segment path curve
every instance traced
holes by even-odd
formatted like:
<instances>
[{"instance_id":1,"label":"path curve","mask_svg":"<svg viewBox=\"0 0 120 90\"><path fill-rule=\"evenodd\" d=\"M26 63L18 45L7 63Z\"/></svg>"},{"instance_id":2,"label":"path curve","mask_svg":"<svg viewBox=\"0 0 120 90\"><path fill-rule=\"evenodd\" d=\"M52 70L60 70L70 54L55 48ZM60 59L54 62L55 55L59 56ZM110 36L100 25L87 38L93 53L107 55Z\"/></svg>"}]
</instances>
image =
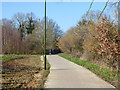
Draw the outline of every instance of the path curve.
<instances>
[{"instance_id":1,"label":"path curve","mask_svg":"<svg viewBox=\"0 0 120 90\"><path fill-rule=\"evenodd\" d=\"M45 88L115 88L115 87L101 79L93 73L87 69L83 67L73 63L74 62L71 62L57 55L49 55L47 56L48 62L49 62L51 66L50 73L47 80L45 84Z\"/></svg>"}]
</instances>

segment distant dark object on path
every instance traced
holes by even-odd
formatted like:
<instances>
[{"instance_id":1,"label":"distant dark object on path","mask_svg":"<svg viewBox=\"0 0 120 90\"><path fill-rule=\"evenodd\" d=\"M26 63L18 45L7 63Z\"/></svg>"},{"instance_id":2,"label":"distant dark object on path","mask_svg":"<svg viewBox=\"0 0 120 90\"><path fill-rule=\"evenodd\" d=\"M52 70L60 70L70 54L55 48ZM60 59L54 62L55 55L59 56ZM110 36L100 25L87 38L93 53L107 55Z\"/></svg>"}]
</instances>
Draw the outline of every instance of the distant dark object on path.
<instances>
[{"instance_id":1,"label":"distant dark object on path","mask_svg":"<svg viewBox=\"0 0 120 90\"><path fill-rule=\"evenodd\" d=\"M56 54L61 53L63 52L59 49L50 49L51 53L52 54Z\"/></svg>"}]
</instances>

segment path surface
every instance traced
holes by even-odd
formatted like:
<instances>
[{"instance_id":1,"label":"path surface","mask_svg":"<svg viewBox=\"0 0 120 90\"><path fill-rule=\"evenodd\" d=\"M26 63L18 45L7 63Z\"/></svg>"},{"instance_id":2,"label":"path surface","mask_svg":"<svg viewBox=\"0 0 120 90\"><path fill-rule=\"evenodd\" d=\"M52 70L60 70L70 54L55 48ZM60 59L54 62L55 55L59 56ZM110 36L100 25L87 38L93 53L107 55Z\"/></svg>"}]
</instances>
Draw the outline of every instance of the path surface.
<instances>
[{"instance_id":1,"label":"path surface","mask_svg":"<svg viewBox=\"0 0 120 90\"><path fill-rule=\"evenodd\" d=\"M98 77L93 73L85 68L76 64L73 63L57 55L51 55L47 56L47 58L51 66L50 73L47 80L45 84L45 88L114 88L114 87Z\"/></svg>"}]
</instances>

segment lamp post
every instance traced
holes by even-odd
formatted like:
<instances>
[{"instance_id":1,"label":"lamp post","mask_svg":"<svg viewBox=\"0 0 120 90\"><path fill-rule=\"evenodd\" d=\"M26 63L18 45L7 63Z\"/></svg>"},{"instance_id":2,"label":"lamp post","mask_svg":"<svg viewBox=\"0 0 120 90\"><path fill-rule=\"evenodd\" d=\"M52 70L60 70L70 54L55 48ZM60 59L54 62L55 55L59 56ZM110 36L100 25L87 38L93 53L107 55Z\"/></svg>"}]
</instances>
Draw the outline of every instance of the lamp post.
<instances>
[{"instance_id":1,"label":"lamp post","mask_svg":"<svg viewBox=\"0 0 120 90\"><path fill-rule=\"evenodd\" d=\"M46 0L45 1L45 25L44 29L45 27L44 34L44 70L46 70Z\"/></svg>"}]
</instances>

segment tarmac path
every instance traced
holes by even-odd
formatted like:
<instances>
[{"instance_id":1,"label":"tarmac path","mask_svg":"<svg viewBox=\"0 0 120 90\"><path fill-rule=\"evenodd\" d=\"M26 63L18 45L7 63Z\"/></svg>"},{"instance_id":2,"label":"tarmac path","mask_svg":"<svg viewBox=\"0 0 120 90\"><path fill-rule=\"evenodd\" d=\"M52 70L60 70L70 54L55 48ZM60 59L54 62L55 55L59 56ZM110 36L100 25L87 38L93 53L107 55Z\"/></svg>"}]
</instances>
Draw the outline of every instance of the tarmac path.
<instances>
[{"instance_id":1,"label":"tarmac path","mask_svg":"<svg viewBox=\"0 0 120 90\"><path fill-rule=\"evenodd\" d=\"M73 63L74 62L71 62L57 55L49 55L47 56L48 62L49 62L51 66L50 71L50 75L49 73L48 78L45 84L45 88L115 88L115 87L101 79L96 75L87 69L83 67Z\"/></svg>"}]
</instances>

